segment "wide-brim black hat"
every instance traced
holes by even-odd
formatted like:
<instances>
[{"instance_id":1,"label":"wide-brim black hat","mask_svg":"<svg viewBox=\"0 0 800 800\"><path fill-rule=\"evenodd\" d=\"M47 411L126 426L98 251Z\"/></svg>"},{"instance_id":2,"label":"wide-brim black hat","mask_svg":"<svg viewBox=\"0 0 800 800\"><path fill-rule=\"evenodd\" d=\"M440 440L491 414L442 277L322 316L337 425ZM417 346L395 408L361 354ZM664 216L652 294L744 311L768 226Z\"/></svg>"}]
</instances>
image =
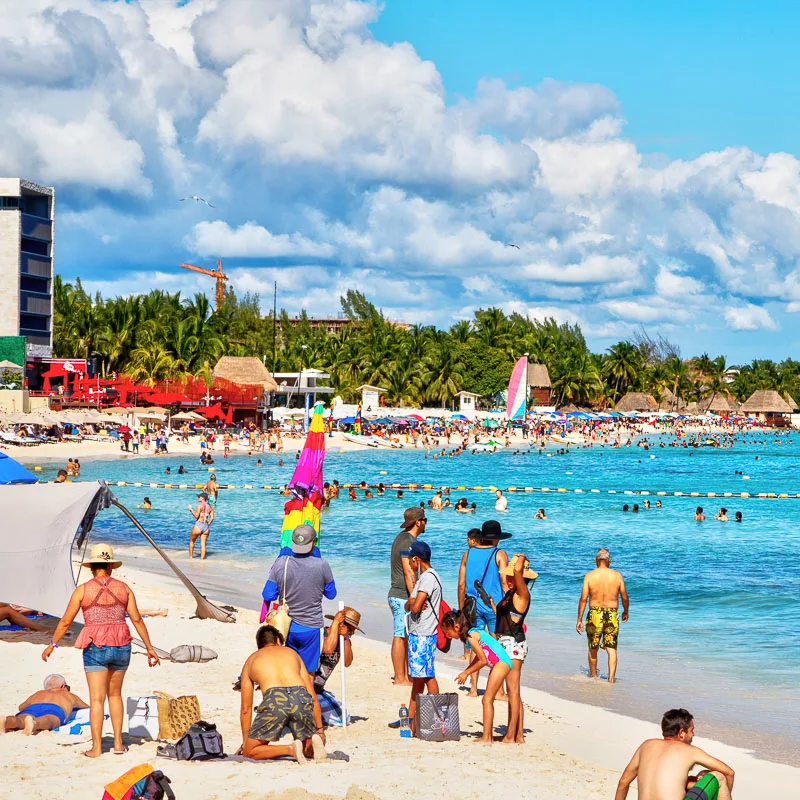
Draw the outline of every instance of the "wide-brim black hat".
<instances>
[{"instance_id":1,"label":"wide-brim black hat","mask_svg":"<svg viewBox=\"0 0 800 800\"><path fill-rule=\"evenodd\" d=\"M495 520L487 520L481 527L481 533L480 540L490 542L504 540L512 537L511 533L503 531L499 522Z\"/></svg>"}]
</instances>

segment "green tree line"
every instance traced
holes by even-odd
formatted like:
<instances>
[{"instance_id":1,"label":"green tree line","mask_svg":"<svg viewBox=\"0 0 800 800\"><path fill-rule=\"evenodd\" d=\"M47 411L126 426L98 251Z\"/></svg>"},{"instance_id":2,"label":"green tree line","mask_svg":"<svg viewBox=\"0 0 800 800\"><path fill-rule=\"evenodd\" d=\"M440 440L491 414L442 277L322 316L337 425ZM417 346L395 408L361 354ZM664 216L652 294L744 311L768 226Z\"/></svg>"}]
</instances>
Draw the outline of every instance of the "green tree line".
<instances>
[{"instance_id":1,"label":"green tree line","mask_svg":"<svg viewBox=\"0 0 800 800\"><path fill-rule=\"evenodd\" d=\"M238 298L229 288L222 308L215 310L203 293L189 298L155 289L146 294L112 298L86 293L79 279L73 284L56 277L54 284L54 346L57 357L96 357L102 374L122 373L146 384L198 375L210 384L213 367L221 355L258 356L277 373L315 367L331 374L330 383L347 402L357 399L357 386L366 383L386 388L385 400L392 405L449 404L461 389L489 398L505 390L515 361L526 352L530 360L548 366L555 405L609 407L629 390L650 393L659 401L671 394L687 402L724 394L744 401L755 389L777 389L781 394L800 395L800 363L789 358L779 363L758 359L747 365L729 365L723 355L712 358L706 353L686 360L666 339L652 339L643 332L630 340L618 342L603 353L591 353L578 325L533 319L494 308L477 310L472 320L460 320L445 331L419 324L406 329L391 322L360 292L349 290L339 303L349 323L334 334L313 326L304 313L294 325L286 312L262 315L258 294L248 293Z\"/></svg>"}]
</instances>

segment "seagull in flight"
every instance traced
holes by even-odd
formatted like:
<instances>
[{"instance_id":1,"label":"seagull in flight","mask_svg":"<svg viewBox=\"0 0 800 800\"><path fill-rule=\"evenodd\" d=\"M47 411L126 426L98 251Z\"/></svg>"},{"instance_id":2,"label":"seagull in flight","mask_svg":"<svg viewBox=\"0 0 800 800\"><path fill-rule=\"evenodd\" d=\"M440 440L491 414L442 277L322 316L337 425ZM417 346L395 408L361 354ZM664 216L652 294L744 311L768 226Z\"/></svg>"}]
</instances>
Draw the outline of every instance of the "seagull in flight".
<instances>
[{"instance_id":1,"label":"seagull in flight","mask_svg":"<svg viewBox=\"0 0 800 800\"><path fill-rule=\"evenodd\" d=\"M192 195L194 196L184 197L179 199L180 202L191 200L204 203L211 208L216 208L211 204L204 198L200 196Z\"/></svg>"},{"instance_id":2,"label":"seagull in flight","mask_svg":"<svg viewBox=\"0 0 800 800\"><path fill-rule=\"evenodd\" d=\"M517 245L512 243L507 243L507 246L515 248L519 250L521 248Z\"/></svg>"}]
</instances>

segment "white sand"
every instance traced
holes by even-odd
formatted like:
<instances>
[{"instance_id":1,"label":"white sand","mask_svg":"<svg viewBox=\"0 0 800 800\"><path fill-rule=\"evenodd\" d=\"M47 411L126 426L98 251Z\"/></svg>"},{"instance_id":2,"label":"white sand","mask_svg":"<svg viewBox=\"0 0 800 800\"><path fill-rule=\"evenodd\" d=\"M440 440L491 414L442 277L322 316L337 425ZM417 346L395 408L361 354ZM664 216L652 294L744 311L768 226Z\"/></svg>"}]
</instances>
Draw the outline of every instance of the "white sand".
<instances>
[{"instance_id":1,"label":"white sand","mask_svg":"<svg viewBox=\"0 0 800 800\"><path fill-rule=\"evenodd\" d=\"M280 797L302 800L310 795L365 800L372 796L388 800L399 797L484 798L534 797L543 800L612 798L619 773L642 738L658 735L657 725L622 717L599 708L568 702L535 690L525 690L527 740L525 746L477 746L468 735L458 743L435 744L402 739L385 725L408 698L407 690L391 686L388 646L359 636L354 639L355 664L347 673L351 713L361 718L345 730L331 729L327 747L350 754L351 761L300 766L285 760L262 764L221 762L193 764L155 759L156 742L130 741L127 755L104 754L98 761L82 758L87 738L44 733L30 738L18 733L0 736L0 797L33 800L64 796L81 800L99 800L103 785L137 764L150 761L172 778L178 800L247 799ZM124 696L149 694L154 690L199 696L203 717L217 724L229 754L236 751L241 739L238 724L239 695L230 689L246 657L254 648L256 613L242 610L235 625L190 619L195 604L177 581L123 568L117 574L134 588L141 608L169 608L169 617L146 620L155 645L167 650L181 644L202 644L217 650L219 659L206 664L165 664L150 670L141 654L134 657L124 685ZM87 696L80 652L61 646L46 665L39 659L48 635L0 634L0 713L9 713L52 672L63 673L77 695ZM758 760L747 752L698 738L696 742L737 769L737 798L799 797L800 769ZM460 697L461 730L470 734L480 731L481 701ZM455 691L451 676L440 670L441 691ZM498 702L495 723L504 725L506 709ZM340 675L338 667L328 684L338 694ZM105 750L111 750L110 723L106 724Z\"/></svg>"}]
</instances>

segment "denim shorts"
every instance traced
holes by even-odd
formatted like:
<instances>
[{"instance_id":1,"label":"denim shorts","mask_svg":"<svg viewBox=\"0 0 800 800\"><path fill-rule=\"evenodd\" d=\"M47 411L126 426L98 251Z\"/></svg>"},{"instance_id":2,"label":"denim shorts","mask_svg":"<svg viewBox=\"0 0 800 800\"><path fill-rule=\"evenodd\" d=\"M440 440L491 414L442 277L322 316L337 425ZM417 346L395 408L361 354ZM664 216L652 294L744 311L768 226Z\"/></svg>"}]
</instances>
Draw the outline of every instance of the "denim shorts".
<instances>
[{"instance_id":1,"label":"denim shorts","mask_svg":"<svg viewBox=\"0 0 800 800\"><path fill-rule=\"evenodd\" d=\"M131 654L131 645L119 646L97 646L91 642L83 651L84 672L115 671L126 671L129 665Z\"/></svg>"},{"instance_id":2,"label":"denim shorts","mask_svg":"<svg viewBox=\"0 0 800 800\"><path fill-rule=\"evenodd\" d=\"M407 638L406 621L405 600L389 596L388 603L393 615L393 636L397 638Z\"/></svg>"}]
</instances>

